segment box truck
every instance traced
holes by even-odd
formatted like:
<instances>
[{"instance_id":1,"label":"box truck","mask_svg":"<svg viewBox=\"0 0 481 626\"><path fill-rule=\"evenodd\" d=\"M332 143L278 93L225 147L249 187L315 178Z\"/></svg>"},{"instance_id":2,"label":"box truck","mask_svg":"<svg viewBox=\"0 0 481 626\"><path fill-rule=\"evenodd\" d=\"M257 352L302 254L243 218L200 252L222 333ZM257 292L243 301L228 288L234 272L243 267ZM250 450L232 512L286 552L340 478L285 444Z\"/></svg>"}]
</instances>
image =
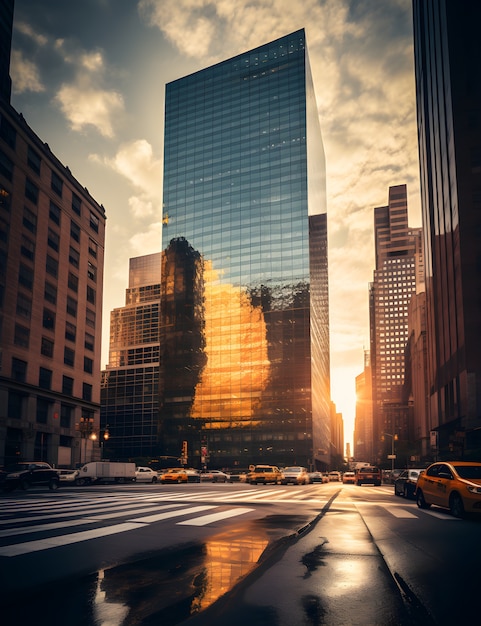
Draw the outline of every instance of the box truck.
<instances>
[{"instance_id":1,"label":"box truck","mask_svg":"<svg viewBox=\"0 0 481 626\"><path fill-rule=\"evenodd\" d=\"M94 483L107 482L112 482L121 483L135 481L135 463L123 462L110 462L102 461L100 462L91 462L87 463L80 468L77 480L77 484L82 485L86 485Z\"/></svg>"}]
</instances>

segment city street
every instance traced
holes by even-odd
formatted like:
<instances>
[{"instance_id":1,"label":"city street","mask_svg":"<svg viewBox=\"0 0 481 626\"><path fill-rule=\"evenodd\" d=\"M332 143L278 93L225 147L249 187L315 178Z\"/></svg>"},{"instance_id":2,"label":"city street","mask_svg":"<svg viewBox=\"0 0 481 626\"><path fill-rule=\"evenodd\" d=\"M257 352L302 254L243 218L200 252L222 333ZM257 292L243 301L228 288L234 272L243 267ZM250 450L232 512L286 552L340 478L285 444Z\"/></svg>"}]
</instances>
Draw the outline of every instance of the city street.
<instances>
[{"instance_id":1,"label":"city street","mask_svg":"<svg viewBox=\"0 0 481 626\"><path fill-rule=\"evenodd\" d=\"M154 485L123 485L60 489L56 492L40 489L1 495L0 532L0 585L4 625L29 623L72 626L144 624L242 624L274 626L300 626L304 624L468 624L470 603L462 599L475 597L479 519L460 520L439 509L419 510L414 502L395 497L391 485L361 487L334 483L303 486L224 484Z\"/></svg>"}]
</instances>

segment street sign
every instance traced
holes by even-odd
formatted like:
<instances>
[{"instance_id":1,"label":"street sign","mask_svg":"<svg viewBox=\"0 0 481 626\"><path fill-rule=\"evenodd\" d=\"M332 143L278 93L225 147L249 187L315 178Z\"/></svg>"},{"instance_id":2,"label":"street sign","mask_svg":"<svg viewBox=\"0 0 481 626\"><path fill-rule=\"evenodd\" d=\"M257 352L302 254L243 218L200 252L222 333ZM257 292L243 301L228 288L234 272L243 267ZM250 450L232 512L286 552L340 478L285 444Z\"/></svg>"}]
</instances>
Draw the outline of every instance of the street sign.
<instances>
[{"instance_id":1,"label":"street sign","mask_svg":"<svg viewBox=\"0 0 481 626\"><path fill-rule=\"evenodd\" d=\"M388 457L386 458L391 459L395 459L397 458L395 454L390 454L386 456Z\"/></svg>"}]
</instances>

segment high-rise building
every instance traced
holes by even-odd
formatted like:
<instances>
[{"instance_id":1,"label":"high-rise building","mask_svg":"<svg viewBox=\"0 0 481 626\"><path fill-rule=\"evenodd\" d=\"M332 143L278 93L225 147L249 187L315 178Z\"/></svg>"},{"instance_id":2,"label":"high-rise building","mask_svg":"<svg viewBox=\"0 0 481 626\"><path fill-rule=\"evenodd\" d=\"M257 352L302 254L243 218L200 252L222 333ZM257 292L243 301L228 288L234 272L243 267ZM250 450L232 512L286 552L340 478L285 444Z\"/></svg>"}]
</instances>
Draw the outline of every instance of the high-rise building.
<instances>
[{"instance_id":1,"label":"high-rise building","mask_svg":"<svg viewBox=\"0 0 481 626\"><path fill-rule=\"evenodd\" d=\"M12 34L14 7L14 0L2 0L0 3L0 99L10 103L11 91L10 64Z\"/></svg>"},{"instance_id":2,"label":"high-rise building","mask_svg":"<svg viewBox=\"0 0 481 626\"><path fill-rule=\"evenodd\" d=\"M356 392L356 408L354 438L354 457L356 461L373 462L373 429L372 398L372 381L370 359L370 355L369 351L365 351L364 358L364 369L362 373L357 376L355 380Z\"/></svg>"},{"instance_id":3,"label":"high-rise building","mask_svg":"<svg viewBox=\"0 0 481 626\"><path fill-rule=\"evenodd\" d=\"M407 193L406 185L389 187L389 197L388 206L374 208L375 253L376 267L370 289L370 341L373 411L373 461L385 464L387 453L392 451L392 441L407 441L410 431L409 423L410 415L409 407L402 401L405 369L405 350L408 337L408 311L410 299L416 292L416 278L421 272L423 262L420 243L421 228L409 229L408 224Z\"/></svg>"},{"instance_id":4,"label":"high-rise building","mask_svg":"<svg viewBox=\"0 0 481 626\"><path fill-rule=\"evenodd\" d=\"M7 1L0 4L0 333L0 466L19 460L41 460L66 467L85 461L93 451L92 436L99 431L100 406L100 361L105 222L105 211L33 131L10 104L9 64L13 13L13 2Z\"/></svg>"},{"instance_id":5,"label":"high-rise building","mask_svg":"<svg viewBox=\"0 0 481 626\"><path fill-rule=\"evenodd\" d=\"M468 0L435 0L431 2L413 1L416 87L422 209L426 265L426 328L428 352L428 389L431 426L437 437L438 449L441 458L479 458L481 447L481 290L481 65L481 39L478 32L481 19L481 3Z\"/></svg>"},{"instance_id":6,"label":"high-rise building","mask_svg":"<svg viewBox=\"0 0 481 626\"><path fill-rule=\"evenodd\" d=\"M165 121L162 304L160 332L161 438L164 453L179 455L182 441L187 441L189 461L221 466L265 462L325 466L329 463L330 431L329 333L327 259L327 229L324 154L303 29L166 85Z\"/></svg>"},{"instance_id":7,"label":"high-rise building","mask_svg":"<svg viewBox=\"0 0 481 626\"><path fill-rule=\"evenodd\" d=\"M103 432L108 432L108 438L104 443L105 457L114 458L151 457L160 454L158 436L159 414L159 347L160 295L161 252L129 259L129 285L126 291L126 305L111 312L110 329L109 363L102 373L101 394L101 420Z\"/></svg>"}]
</instances>

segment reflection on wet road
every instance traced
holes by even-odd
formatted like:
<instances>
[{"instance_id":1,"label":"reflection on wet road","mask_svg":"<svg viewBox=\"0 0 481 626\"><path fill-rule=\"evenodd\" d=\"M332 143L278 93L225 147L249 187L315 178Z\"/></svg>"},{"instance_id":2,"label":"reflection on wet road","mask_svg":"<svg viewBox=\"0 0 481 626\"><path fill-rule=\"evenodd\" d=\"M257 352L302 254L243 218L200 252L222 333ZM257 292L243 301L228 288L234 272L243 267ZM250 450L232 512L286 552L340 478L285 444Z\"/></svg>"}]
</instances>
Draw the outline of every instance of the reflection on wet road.
<instances>
[{"instance_id":1,"label":"reflection on wet road","mask_svg":"<svg viewBox=\"0 0 481 626\"><path fill-rule=\"evenodd\" d=\"M269 531L265 524L252 523L233 527L224 532L209 538L203 543L197 543L162 551L133 562L101 570L97 574L52 586L46 594L46 589L39 589L37 593L28 592L30 600L28 605L17 598L3 613L2 621L5 625L30 623L39 626L108 626L151 625L174 626L213 603L253 569L269 542Z\"/></svg>"}]
</instances>

